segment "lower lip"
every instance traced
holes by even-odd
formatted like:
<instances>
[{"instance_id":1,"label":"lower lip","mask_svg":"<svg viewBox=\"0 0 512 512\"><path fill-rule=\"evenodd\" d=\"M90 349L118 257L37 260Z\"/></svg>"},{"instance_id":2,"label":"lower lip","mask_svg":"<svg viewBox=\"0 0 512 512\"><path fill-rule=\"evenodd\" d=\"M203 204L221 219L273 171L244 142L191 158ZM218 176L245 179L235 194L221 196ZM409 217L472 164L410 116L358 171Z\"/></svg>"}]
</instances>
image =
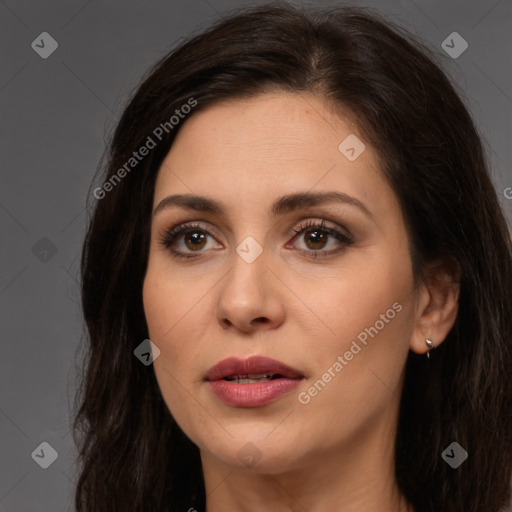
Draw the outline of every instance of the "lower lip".
<instances>
[{"instance_id":1,"label":"lower lip","mask_svg":"<svg viewBox=\"0 0 512 512\"><path fill-rule=\"evenodd\" d=\"M236 407L260 407L271 403L295 389L303 379L284 379L284 378L255 383L240 384L233 381L218 380L209 382L213 392L221 401L228 405Z\"/></svg>"}]
</instances>

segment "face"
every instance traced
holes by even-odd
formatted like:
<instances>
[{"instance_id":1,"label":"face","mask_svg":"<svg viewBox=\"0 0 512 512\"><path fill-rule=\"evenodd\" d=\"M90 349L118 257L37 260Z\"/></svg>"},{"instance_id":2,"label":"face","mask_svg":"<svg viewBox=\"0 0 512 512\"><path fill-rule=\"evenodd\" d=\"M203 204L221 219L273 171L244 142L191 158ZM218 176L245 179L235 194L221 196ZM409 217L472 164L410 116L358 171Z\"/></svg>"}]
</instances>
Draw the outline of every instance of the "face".
<instances>
[{"instance_id":1,"label":"face","mask_svg":"<svg viewBox=\"0 0 512 512\"><path fill-rule=\"evenodd\" d=\"M219 103L193 115L185 122L160 169L155 186L150 252L142 297L151 340L161 351L153 366L165 403L182 429L200 449L202 456L229 466L253 466L255 471L276 472L308 465L332 453L346 453L366 440L394 434L404 366L414 329L415 309L412 268L405 225L396 196L380 172L378 155L353 122L337 114L314 95L275 92L248 99Z\"/></svg>"}]
</instances>

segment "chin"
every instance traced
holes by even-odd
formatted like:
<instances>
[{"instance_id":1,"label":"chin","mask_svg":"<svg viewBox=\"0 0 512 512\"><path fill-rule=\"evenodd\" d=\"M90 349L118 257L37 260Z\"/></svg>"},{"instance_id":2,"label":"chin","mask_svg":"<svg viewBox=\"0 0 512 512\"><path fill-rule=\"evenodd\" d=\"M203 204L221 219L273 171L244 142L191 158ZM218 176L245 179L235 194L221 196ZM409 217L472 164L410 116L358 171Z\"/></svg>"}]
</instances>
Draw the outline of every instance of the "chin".
<instances>
[{"instance_id":1,"label":"chin","mask_svg":"<svg viewBox=\"0 0 512 512\"><path fill-rule=\"evenodd\" d=\"M284 434L287 435L273 437L273 434L268 435L269 429L253 428L249 427L238 431L231 437L227 434L213 445L211 437L203 443L201 449L228 466L238 468L242 468L257 473L278 474L296 468L305 455L299 449L304 450L304 440L297 436L290 436L290 428ZM232 431L227 427L227 431Z\"/></svg>"}]
</instances>

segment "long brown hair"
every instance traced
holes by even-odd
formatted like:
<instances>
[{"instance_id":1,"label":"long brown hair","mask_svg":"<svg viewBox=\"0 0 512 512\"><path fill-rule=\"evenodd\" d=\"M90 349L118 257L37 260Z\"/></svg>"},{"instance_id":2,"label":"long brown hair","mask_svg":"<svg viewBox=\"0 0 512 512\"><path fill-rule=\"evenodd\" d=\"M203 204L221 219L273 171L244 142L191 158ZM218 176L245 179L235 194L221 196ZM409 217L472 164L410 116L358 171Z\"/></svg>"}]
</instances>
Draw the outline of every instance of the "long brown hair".
<instances>
[{"instance_id":1,"label":"long brown hair","mask_svg":"<svg viewBox=\"0 0 512 512\"><path fill-rule=\"evenodd\" d=\"M145 367L132 352L148 335L142 301L142 288L148 257L152 202L157 172L183 122L172 129L163 130L156 146L127 173L118 172L156 129L192 98L198 103L189 116L223 99L253 96L272 89L311 92L351 113L382 159L382 171L398 197L408 228L414 272L420 280L428 263L441 258L456 260L461 270L459 317L444 343L428 359L409 353L396 442L396 477L400 489L418 512L496 512L509 502L512 463L512 253L509 233L486 167L481 141L465 106L431 55L404 31L367 12L350 8L305 12L285 4L272 4L237 12L206 31L181 44L155 65L128 103L113 135L102 180L111 184L95 202L82 253L82 299L89 343L75 426L81 470L76 492L77 511L205 511L205 493L198 448L182 433L164 403L151 366ZM468 460L454 471L441 457L442 451L455 440L470 454Z\"/></svg>"}]
</instances>

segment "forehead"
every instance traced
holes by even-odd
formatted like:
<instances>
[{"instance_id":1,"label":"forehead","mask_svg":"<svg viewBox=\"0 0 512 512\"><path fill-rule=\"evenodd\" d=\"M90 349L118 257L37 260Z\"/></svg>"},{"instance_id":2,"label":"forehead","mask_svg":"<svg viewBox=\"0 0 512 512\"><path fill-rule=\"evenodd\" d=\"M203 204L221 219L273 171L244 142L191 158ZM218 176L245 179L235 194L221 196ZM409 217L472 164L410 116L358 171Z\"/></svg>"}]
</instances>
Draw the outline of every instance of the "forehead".
<instances>
[{"instance_id":1,"label":"forehead","mask_svg":"<svg viewBox=\"0 0 512 512\"><path fill-rule=\"evenodd\" d=\"M263 198L270 200L275 196L297 191L324 190L337 190L384 207L387 201L395 200L380 171L377 153L363 137L357 125L350 119L337 114L314 95L274 92L243 100L231 100L212 105L196 113L185 121L160 169L156 183L155 204L170 193L188 193L214 195L227 203L237 204L239 208L260 205ZM338 146L345 141L364 144L365 149L354 161L349 160Z\"/></svg>"}]
</instances>

